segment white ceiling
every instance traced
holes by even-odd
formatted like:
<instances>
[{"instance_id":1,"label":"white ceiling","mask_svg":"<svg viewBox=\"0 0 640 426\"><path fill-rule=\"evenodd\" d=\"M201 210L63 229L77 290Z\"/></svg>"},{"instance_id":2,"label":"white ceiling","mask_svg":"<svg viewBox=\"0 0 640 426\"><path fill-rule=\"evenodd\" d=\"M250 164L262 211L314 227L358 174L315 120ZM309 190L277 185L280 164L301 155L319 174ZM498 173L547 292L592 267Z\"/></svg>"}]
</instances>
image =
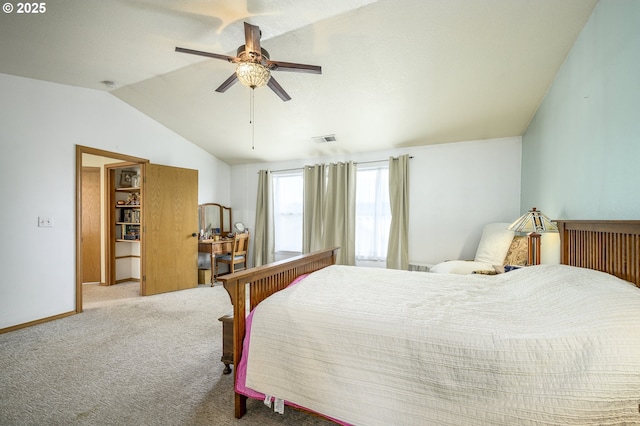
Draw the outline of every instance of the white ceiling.
<instances>
[{"instance_id":1,"label":"white ceiling","mask_svg":"<svg viewBox=\"0 0 640 426\"><path fill-rule=\"evenodd\" d=\"M106 90L229 164L236 164L345 154L410 146L522 135L597 1L592 0L156 0L53 0L46 2L45 14L0 13L0 72L99 90ZM173 52L176 46L235 56L235 49L244 42L243 21L261 26L262 44L274 60L322 66L322 75L281 72L272 73L293 99L284 103L268 88L255 89L255 123L250 125L250 90L238 83L222 94L214 91L235 69L225 61ZM337 142L318 144L311 137L336 134ZM110 90L100 82L113 80L117 86Z\"/></svg>"}]
</instances>

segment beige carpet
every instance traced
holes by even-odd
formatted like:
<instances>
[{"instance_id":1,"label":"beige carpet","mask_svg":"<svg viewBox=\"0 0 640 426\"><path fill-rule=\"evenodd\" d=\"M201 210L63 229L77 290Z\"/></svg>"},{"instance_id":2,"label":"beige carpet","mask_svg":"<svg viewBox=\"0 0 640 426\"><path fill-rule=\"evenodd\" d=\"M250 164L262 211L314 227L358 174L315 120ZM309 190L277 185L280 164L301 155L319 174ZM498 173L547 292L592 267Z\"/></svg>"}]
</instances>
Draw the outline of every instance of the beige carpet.
<instances>
[{"instance_id":1,"label":"beige carpet","mask_svg":"<svg viewBox=\"0 0 640 426\"><path fill-rule=\"evenodd\" d=\"M217 319L231 309L228 295L221 286L202 285L194 289L147 297L138 296L139 283L125 283L110 287L86 285L83 293L85 313L0 335L0 425L308 425L329 425L328 421L288 408L283 415L275 414L259 401L249 401L247 415L238 421L233 415L233 375L222 375L221 350L221 324Z\"/></svg>"}]
</instances>

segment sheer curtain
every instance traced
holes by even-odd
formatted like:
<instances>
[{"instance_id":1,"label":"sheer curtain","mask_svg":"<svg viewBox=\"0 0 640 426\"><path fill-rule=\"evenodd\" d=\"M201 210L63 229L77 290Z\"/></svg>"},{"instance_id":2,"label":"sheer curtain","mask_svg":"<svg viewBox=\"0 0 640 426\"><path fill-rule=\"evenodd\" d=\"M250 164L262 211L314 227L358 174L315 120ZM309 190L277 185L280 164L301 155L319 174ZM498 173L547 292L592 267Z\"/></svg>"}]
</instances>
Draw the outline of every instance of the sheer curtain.
<instances>
[{"instance_id":1,"label":"sheer curtain","mask_svg":"<svg viewBox=\"0 0 640 426\"><path fill-rule=\"evenodd\" d=\"M303 174L304 186L303 230L303 242L302 253L309 253L323 248L322 234L323 226L323 210L325 202L326 180L326 167L322 164L317 164L313 166L305 166Z\"/></svg>"},{"instance_id":2,"label":"sheer curtain","mask_svg":"<svg viewBox=\"0 0 640 426\"><path fill-rule=\"evenodd\" d=\"M389 240L387 254L387 268L394 269L408 269L408 237L409 215L409 176L408 171L409 155L404 155L397 158L389 157L389 189L391 212L392 217L389 235Z\"/></svg>"},{"instance_id":3,"label":"sheer curtain","mask_svg":"<svg viewBox=\"0 0 640 426\"><path fill-rule=\"evenodd\" d=\"M275 253L276 261L293 255L302 253L303 229L303 212L304 208L303 185L303 171L297 171L273 172L274 227L274 239Z\"/></svg>"},{"instance_id":4,"label":"sheer curtain","mask_svg":"<svg viewBox=\"0 0 640 426\"><path fill-rule=\"evenodd\" d=\"M374 262L380 262L380 266L386 264L389 231L391 222L391 216L389 196L388 162L383 166L358 167L357 172L356 199L356 261L358 265L377 266Z\"/></svg>"},{"instance_id":5,"label":"sheer curtain","mask_svg":"<svg viewBox=\"0 0 640 426\"><path fill-rule=\"evenodd\" d=\"M254 233L254 248L255 252L254 261L255 266L266 264L274 261L274 236L273 213L272 176L271 171L267 170L259 170L259 176L256 207L256 221Z\"/></svg>"},{"instance_id":6,"label":"sheer curtain","mask_svg":"<svg viewBox=\"0 0 640 426\"><path fill-rule=\"evenodd\" d=\"M336 264L355 265L355 209L356 167L353 162L328 164L327 186L324 207L323 244L324 248L339 246Z\"/></svg>"}]
</instances>

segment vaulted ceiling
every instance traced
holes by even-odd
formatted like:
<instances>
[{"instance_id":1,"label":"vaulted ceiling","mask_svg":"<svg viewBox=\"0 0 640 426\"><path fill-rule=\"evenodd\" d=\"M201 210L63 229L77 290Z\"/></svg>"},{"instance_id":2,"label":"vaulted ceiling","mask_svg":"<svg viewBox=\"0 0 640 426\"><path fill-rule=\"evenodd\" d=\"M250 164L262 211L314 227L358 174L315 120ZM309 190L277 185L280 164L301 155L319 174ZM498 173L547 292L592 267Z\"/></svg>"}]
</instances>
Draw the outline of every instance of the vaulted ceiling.
<instances>
[{"instance_id":1,"label":"vaulted ceiling","mask_svg":"<svg viewBox=\"0 0 640 426\"><path fill-rule=\"evenodd\" d=\"M0 73L107 91L229 164L235 164L353 153L410 146L522 135L598 0L182 0L57 0L46 2L46 10L39 14L18 14L16 9L0 14ZM260 26L262 46L270 52L271 59L322 66L322 75L281 72L272 73L293 99L285 103L266 87L254 90L254 121L250 123L251 90L237 83L223 94L214 91L235 69L232 63L174 52L176 46L235 56L236 48L244 43L243 21ZM317 143L314 136L336 135L336 142ZM115 87L106 87L102 81L114 81Z\"/></svg>"}]
</instances>

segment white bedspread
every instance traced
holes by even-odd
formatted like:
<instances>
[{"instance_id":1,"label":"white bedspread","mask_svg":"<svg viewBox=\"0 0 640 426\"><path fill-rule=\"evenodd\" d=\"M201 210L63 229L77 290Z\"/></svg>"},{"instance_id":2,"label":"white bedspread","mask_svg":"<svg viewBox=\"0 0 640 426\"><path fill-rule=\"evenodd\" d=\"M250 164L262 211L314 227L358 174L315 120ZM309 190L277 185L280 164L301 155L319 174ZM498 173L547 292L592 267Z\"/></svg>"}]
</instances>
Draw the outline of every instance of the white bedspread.
<instances>
[{"instance_id":1,"label":"white bedspread","mask_svg":"<svg viewBox=\"0 0 640 426\"><path fill-rule=\"evenodd\" d=\"M278 293L261 303L254 313L247 370L247 386L348 423L365 425L498 424L640 424L640 290L608 274L560 265L540 265L495 276L435 274L339 266L333 266L314 273L295 286Z\"/></svg>"}]
</instances>

